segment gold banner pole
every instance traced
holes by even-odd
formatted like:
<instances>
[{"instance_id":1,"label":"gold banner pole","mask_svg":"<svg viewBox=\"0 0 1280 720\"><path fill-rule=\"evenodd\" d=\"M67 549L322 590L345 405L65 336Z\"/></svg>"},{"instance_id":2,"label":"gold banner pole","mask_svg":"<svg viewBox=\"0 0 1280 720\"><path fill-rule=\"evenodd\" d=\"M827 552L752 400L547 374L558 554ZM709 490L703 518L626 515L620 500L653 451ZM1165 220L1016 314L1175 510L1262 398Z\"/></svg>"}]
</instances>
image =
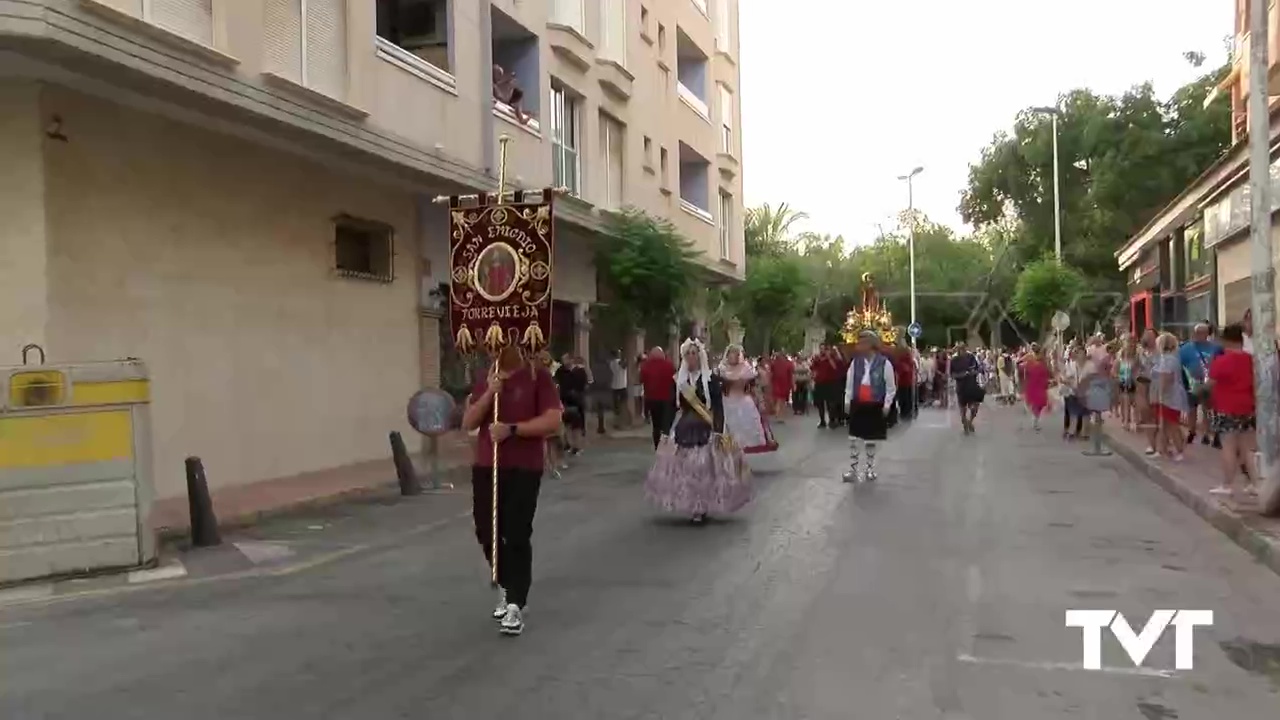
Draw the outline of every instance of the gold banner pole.
<instances>
[{"instance_id":1,"label":"gold banner pole","mask_svg":"<svg viewBox=\"0 0 1280 720\"><path fill-rule=\"evenodd\" d=\"M496 588L499 584L499 547L500 543L499 526L499 443L493 440L491 428L492 464L491 491L492 504L491 513L491 585ZM499 137L499 161L497 194L495 204L501 204L505 193L507 146L511 138L504 134ZM499 405L500 393L495 393L493 401L494 413L494 425L499 424ZM501 350L494 357L495 377L501 372L500 364Z\"/></svg>"}]
</instances>

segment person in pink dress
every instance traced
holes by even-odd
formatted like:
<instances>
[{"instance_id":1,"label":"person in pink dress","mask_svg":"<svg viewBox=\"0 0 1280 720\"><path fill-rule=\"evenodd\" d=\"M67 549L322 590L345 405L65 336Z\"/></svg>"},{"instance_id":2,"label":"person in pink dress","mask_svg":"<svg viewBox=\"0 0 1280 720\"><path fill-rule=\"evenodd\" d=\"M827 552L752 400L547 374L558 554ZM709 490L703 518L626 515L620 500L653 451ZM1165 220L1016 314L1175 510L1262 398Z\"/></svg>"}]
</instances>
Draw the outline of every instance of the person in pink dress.
<instances>
[{"instance_id":1,"label":"person in pink dress","mask_svg":"<svg viewBox=\"0 0 1280 720\"><path fill-rule=\"evenodd\" d=\"M1023 358L1021 364L1022 373L1024 378L1024 394L1027 405L1033 417L1033 426L1036 431L1040 431L1040 417L1048 405L1048 390L1050 379L1050 371L1042 359L1038 345L1033 344L1030 350Z\"/></svg>"}]
</instances>

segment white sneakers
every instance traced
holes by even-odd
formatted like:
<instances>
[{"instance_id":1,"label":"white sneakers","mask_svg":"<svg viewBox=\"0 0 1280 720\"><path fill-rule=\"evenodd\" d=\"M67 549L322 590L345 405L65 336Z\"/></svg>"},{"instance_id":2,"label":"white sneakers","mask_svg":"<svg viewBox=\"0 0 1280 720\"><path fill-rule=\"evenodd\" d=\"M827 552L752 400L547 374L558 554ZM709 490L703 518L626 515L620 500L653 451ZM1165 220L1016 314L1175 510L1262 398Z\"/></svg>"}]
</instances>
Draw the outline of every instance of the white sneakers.
<instances>
[{"instance_id":1,"label":"white sneakers","mask_svg":"<svg viewBox=\"0 0 1280 720\"><path fill-rule=\"evenodd\" d=\"M491 615L499 624L500 632L505 635L520 635L524 627L522 610L518 605L508 602L505 589L499 588L498 602Z\"/></svg>"},{"instance_id":2,"label":"white sneakers","mask_svg":"<svg viewBox=\"0 0 1280 720\"><path fill-rule=\"evenodd\" d=\"M505 617L508 604L505 589L499 587L497 604L492 613L492 617L496 620L501 620Z\"/></svg>"},{"instance_id":3,"label":"white sneakers","mask_svg":"<svg viewBox=\"0 0 1280 720\"><path fill-rule=\"evenodd\" d=\"M515 636L521 634L524 628L522 613L520 607L515 604L508 604L499 625L500 632L505 635Z\"/></svg>"}]
</instances>

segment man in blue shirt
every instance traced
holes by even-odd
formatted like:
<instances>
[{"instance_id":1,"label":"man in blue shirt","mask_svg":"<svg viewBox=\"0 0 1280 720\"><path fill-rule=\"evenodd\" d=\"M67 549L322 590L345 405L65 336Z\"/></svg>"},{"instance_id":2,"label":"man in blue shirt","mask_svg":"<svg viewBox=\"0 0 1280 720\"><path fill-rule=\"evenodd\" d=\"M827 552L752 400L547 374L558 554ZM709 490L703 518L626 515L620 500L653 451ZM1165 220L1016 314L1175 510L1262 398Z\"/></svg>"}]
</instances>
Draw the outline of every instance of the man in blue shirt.
<instances>
[{"instance_id":1,"label":"man in blue shirt","mask_svg":"<svg viewBox=\"0 0 1280 720\"><path fill-rule=\"evenodd\" d=\"M1196 428L1199 427L1202 435L1202 444L1208 445L1212 442L1215 447L1219 446L1217 439L1212 437L1209 432L1207 397L1202 391L1207 375L1208 368L1214 357L1224 352L1223 347L1211 338L1210 325L1206 322L1196 324L1192 332L1192 339L1182 344L1179 350L1179 358L1183 372L1183 380L1188 389L1189 407L1189 433L1187 443L1193 442L1196 434Z\"/></svg>"}]
</instances>

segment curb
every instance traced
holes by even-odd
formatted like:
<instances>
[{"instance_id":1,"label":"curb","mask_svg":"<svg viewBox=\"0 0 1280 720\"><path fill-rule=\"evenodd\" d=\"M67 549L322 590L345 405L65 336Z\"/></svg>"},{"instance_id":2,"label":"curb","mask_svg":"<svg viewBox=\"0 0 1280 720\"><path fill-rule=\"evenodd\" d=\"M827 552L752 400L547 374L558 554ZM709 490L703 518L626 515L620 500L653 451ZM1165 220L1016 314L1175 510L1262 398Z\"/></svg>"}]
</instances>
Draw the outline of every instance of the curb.
<instances>
[{"instance_id":1,"label":"curb","mask_svg":"<svg viewBox=\"0 0 1280 720\"><path fill-rule=\"evenodd\" d=\"M233 515L217 517L219 530L239 530L255 526L269 520L287 517L305 512L323 509L348 502L376 496L394 490L399 495L398 480L393 478L381 483L352 488L329 494L286 503L270 508ZM180 545L189 540L190 526L185 525L156 528L158 542L170 546ZM460 480L468 480L471 466L467 464L441 468L442 480L458 485ZM432 494L430 487L424 484L423 494ZM425 482L430 479L420 475L419 482Z\"/></svg>"},{"instance_id":2,"label":"curb","mask_svg":"<svg viewBox=\"0 0 1280 720\"><path fill-rule=\"evenodd\" d=\"M1124 443L1113 439L1109 431L1104 431L1105 442L1116 454L1122 457L1154 483L1172 495L1272 571L1280 575L1280 541L1275 540L1251 528L1240 514L1194 491L1142 455Z\"/></svg>"}]
</instances>

